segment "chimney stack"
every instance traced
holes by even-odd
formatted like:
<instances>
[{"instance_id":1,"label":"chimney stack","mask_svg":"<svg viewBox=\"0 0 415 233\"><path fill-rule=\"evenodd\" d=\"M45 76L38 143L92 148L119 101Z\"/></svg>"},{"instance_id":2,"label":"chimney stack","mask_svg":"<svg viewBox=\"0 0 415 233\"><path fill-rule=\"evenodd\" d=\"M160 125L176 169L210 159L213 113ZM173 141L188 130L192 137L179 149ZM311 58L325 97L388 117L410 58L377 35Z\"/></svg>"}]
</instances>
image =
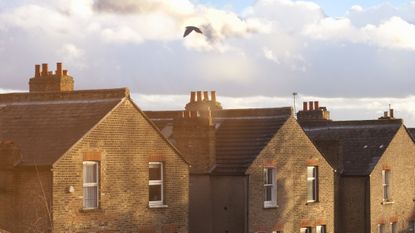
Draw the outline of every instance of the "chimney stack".
<instances>
[{"instance_id":1,"label":"chimney stack","mask_svg":"<svg viewBox=\"0 0 415 233\"><path fill-rule=\"evenodd\" d=\"M190 94L191 94L190 99L190 103L192 103L196 102L195 97L196 99L196 94L193 90Z\"/></svg>"},{"instance_id":2,"label":"chimney stack","mask_svg":"<svg viewBox=\"0 0 415 233\"><path fill-rule=\"evenodd\" d=\"M297 114L297 118L299 122L320 121L330 121L330 112L326 110L328 109L325 107L320 107L319 102L320 101L311 101L307 102L303 102L303 110L298 112Z\"/></svg>"},{"instance_id":3,"label":"chimney stack","mask_svg":"<svg viewBox=\"0 0 415 233\"><path fill-rule=\"evenodd\" d=\"M197 91L197 102L203 101L202 100L202 92L201 91Z\"/></svg>"},{"instance_id":4,"label":"chimney stack","mask_svg":"<svg viewBox=\"0 0 415 233\"><path fill-rule=\"evenodd\" d=\"M211 91L211 101L214 103L216 103L216 91Z\"/></svg>"},{"instance_id":5,"label":"chimney stack","mask_svg":"<svg viewBox=\"0 0 415 233\"><path fill-rule=\"evenodd\" d=\"M388 110L390 111L390 115L389 113L390 118L394 118L394 110L392 109Z\"/></svg>"},{"instance_id":6,"label":"chimney stack","mask_svg":"<svg viewBox=\"0 0 415 233\"><path fill-rule=\"evenodd\" d=\"M41 76L40 71L40 65L36 64L35 67L35 77L37 78Z\"/></svg>"},{"instance_id":7,"label":"chimney stack","mask_svg":"<svg viewBox=\"0 0 415 233\"><path fill-rule=\"evenodd\" d=\"M42 66L38 65L35 65L35 72L34 77L31 78L29 82L29 92L51 92L70 91L74 91L74 81L72 76L68 76L68 70L62 70L63 65L59 61L56 65L56 69L55 73L48 70L48 63L42 63Z\"/></svg>"},{"instance_id":8,"label":"chimney stack","mask_svg":"<svg viewBox=\"0 0 415 233\"><path fill-rule=\"evenodd\" d=\"M309 109L310 111L314 110L313 105L313 101L309 101Z\"/></svg>"},{"instance_id":9,"label":"chimney stack","mask_svg":"<svg viewBox=\"0 0 415 233\"><path fill-rule=\"evenodd\" d=\"M319 101L314 101L314 110L319 110Z\"/></svg>"},{"instance_id":10,"label":"chimney stack","mask_svg":"<svg viewBox=\"0 0 415 233\"><path fill-rule=\"evenodd\" d=\"M62 64L63 63L59 62L57 64L56 74L58 77L62 77L63 73L62 68Z\"/></svg>"},{"instance_id":11,"label":"chimney stack","mask_svg":"<svg viewBox=\"0 0 415 233\"><path fill-rule=\"evenodd\" d=\"M47 76L48 74L48 64L47 63L43 63L42 66L42 76Z\"/></svg>"},{"instance_id":12,"label":"chimney stack","mask_svg":"<svg viewBox=\"0 0 415 233\"><path fill-rule=\"evenodd\" d=\"M203 94L204 98L203 96L203 101L209 101L208 91L204 91Z\"/></svg>"}]
</instances>

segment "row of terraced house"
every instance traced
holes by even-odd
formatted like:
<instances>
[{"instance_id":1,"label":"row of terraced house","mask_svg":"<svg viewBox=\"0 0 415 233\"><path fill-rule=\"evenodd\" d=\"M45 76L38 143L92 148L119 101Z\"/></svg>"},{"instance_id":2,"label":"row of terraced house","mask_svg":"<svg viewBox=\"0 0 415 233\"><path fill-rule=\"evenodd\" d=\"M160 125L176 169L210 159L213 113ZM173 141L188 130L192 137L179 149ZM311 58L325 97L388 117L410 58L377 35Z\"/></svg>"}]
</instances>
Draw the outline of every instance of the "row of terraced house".
<instances>
[{"instance_id":1,"label":"row of terraced house","mask_svg":"<svg viewBox=\"0 0 415 233\"><path fill-rule=\"evenodd\" d=\"M35 75L29 80L29 92L0 94L0 231L15 233L40 232L108 233L113 232L170 233L390 233L415 232L415 147L411 129L406 128L401 119L396 119L392 109L376 120L343 121L330 120L330 112L316 101L304 102L302 111L295 113L291 107L244 109L223 109L214 92L191 92L190 99L183 110L165 111L143 111L134 103L127 88L96 90L74 90L74 80L59 62L55 71L49 71L47 64L35 65Z\"/></svg>"}]
</instances>

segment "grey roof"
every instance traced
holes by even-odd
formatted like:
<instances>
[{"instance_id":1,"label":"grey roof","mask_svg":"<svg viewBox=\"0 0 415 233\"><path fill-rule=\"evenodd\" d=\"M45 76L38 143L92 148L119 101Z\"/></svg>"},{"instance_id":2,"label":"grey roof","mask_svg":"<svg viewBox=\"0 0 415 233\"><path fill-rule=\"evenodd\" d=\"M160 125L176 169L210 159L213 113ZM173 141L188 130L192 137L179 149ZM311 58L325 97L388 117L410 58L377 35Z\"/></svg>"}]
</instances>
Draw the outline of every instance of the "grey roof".
<instances>
[{"instance_id":1,"label":"grey roof","mask_svg":"<svg viewBox=\"0 0 415 233\"><path fill-rule=\"evenodd\" d=\"M291 115L291 108L287 107L283 108L244 109L237 109L219 110L212 112L213 122L215 125L216 146L215 150L216 154L216 165L212 173L215 174L244 174L246 170L280 128ZM160 111L156 112L148 111L146 114L159 128L164 135L174 143L171 132L172 132L173 122L174 117L180 115L181 111Z\"/></svg>"},{"instance_id":2,"label":"grey roof","mask_svg":"<svg viewBox=\"0 0 415 233\"><path fill-rule=\"evenodd\" d=\"M396 119L394 120L378 120L356 121L330 121L308 122L302 122L301 124L306 134L310 137L332 166L339 170L343 175L369 175L381 157L387 147L402 124L402 120Z\"/></svg>"},{"instance_id":3,"label":"grey roof","mask_svg":"<svg viewBox=\"0 0 415 233\"><path fill-rule=\"evenodd\" d=\"M19 148L22 158L20 165L51 165L56 161L73 145L79 140L126 96L129 95L127 89L114 89L110 90L101 90L43 93L24 93L0 94L0 141L12 141Z\"/></svg>"}]
</instances>

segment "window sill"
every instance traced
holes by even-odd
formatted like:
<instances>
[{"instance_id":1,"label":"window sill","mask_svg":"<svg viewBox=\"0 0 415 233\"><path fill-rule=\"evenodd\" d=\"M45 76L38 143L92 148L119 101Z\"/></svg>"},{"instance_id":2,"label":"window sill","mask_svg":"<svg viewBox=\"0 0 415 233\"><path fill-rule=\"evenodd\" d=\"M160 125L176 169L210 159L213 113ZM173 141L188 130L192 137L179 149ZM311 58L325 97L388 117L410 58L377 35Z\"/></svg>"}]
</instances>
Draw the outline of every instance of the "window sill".
<instances>
[{"instance_id":1,"label":"window sill","mask_svg":"<svg viewBox=\"0 0 415 233\"><path fill-rule=\"evenodd\" d=\"M99 208L83 208L79 210L81 213L85 213L96 212L103 212L103 211L102 209L98 207Z\"/></svg>"},{"instance_id":2,"label":"window sill","mask_svg":"<svg viewBox=\"0 0 415 233\"><path fill-rule=\"evenodd\" d=\"M318 201L316 200L307 200L306 205L313 204L314 203L318 203Z\"/></svg>"},{"instance_id":3,"label":"window sill","mask_svg":"<svg viewBox=\"0 0 415 233\"><path fill-rule=\"evenodd\" d=\"M389 205L394 203L394 201L390 200L385 200L380 203L383 205Z\"/></svg>"},{"instance_id":4,"label":"window sill","mask_svg":"<svg viewBox=\"0 0 415 233\"><path fill-rule=\"evenodd\" d=\"M278 205L274 205L272 206L265 206L262 208L267 209L275 209L280 207Z\"/></svg>"},{"instance_id":5,"label":"window sill","mask_svg":"<svg viewBox=\"0 0 415 233\"><path fill-rule=\"evenodd\" d=\"M167 205L161 204L163 205L149 205L148 208L153 209L159 209L168 208L168 205Z\"/></svg>"}]
</instances>

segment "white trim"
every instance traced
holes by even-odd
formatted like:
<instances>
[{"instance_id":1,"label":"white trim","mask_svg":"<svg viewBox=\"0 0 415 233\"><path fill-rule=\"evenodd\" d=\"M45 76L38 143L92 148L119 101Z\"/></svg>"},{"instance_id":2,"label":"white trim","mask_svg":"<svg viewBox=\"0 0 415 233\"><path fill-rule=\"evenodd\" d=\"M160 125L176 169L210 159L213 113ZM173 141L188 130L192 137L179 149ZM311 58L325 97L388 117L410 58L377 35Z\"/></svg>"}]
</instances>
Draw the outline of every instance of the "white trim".
<instances>
[{"instance_id":1,"label":"white trim","mask_svg":"<svg viewBox=\"0 0 415 233\"><path fill-rule=\"evenodd\" d=\"M157 201L150 201L149 199L149 207L153 208L162 207L167 207L164 203L164 167L163 162L149 162L149 166L152 165L160 165L160 176L161 180L150 180L149 178L149 182L148 184L149 186L156 185L160 185L161 187L161 200Z\"/></svg>"},{"instance_id":2,"label":"white trim","mask_svg":"<svg viewBox=\"0 0 415 233\"><path fill-rule=\"evenodd\" d=\"M83 209L95 209L99 208L99 197L100 189L99 185L100 179L99 175L100 165L98 161L83 161ZM96 199L95 206L91 207L86 207L86 197L84 189L88 187L96 187ZM86 172L85 168L90 166L84 166L86 165L96 165L95 174L97 179L96 182L85 183L85 179Z\"/></svg>"},{"instance_id":3,"label":"white trim","mask_svg":"<svg viewBox=\"0 0 415 233\"><path fill-rule=\"evenodd\" d=\"M382 169L382 178L383 196L383 203L391 202L391 198L390 187L391 187L390 183L391 175L391 171L389 170L384 169L383 171Z\"/></svg>"},{"instance_id":4,"label":"white trim","mask_svg":"<svg viewBox=\"0 0 415 233\"><path fill-rule=\"evenodd\" d=\"M317 166L307 166L307 201L308 203L313 202L317 202L318 200L318 171ZM312 191L313 192L312 195L313 199L309 199L309 192L308 188L309 186L309 182L312 182L313 186ZM310 167L312 170L312 175L310 178L309 174L309 171Z\"/></svg>"},{"instance_id":5,"label":"white trim","mask_svg":"<svg viewBox=\"0 0 415 233\"><path fill-rule=\"evenodd\" d=\"M264 197L264 208L271 208L278 207L277 204L277 169L274 167L264 167L263 170L263 175L266 171L267 176L266 177L268 177L268 169L270 169L272 173L272 180L270 183L266 183L266 181L267 180L263 180L264 184L263 183ZM265 188L267 187L271 187L271 200L265 200ZM263 178L264 179L265 179L265 177Z\"/></svg>"}]
</instances>

